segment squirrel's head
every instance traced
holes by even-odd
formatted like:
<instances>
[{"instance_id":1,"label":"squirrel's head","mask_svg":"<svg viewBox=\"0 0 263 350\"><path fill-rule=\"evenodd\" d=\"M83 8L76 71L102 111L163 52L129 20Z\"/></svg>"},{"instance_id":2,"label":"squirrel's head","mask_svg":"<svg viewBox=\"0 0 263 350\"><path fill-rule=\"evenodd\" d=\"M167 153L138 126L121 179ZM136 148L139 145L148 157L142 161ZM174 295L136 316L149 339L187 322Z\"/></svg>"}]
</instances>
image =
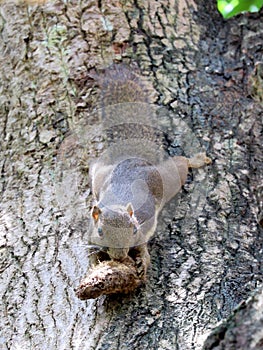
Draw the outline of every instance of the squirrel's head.
<instances>
[{"instance_id":1,"label":"squirrel's head","mask_svg":"<svg viewBox=\"0 0 263 350\"><path fill-rule=\"evenodd\" d=\"M126 258L130 248L136 246L140 240L140 225L136 219L132 205L130 203L125 207L120 205L111 207L95 205L92 209L91 213L92 219L91 217L92 222L91 243L108 248L107 251L111 258L119 260Z\"/></svg>"}]
</instances>

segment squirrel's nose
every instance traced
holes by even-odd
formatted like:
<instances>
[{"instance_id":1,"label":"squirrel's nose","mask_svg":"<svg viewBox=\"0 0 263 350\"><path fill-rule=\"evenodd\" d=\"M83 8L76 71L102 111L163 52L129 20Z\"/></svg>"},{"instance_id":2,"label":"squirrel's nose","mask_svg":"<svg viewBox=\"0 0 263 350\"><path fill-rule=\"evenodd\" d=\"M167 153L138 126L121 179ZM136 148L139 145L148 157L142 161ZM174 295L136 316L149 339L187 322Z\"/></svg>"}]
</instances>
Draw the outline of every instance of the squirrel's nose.
<instances>
[{"instance_id":1,"label":"squirrel's nose","mask_svg":"<svg viewBox=\"0 0 263 350\"><path fill-rule=\"evenodd\" d=\"M107 252L110 257L111 258L113 259L122 261L123 260L127 257L129 250L129 248L108 248Z\"/></svg>"}]
</instances>

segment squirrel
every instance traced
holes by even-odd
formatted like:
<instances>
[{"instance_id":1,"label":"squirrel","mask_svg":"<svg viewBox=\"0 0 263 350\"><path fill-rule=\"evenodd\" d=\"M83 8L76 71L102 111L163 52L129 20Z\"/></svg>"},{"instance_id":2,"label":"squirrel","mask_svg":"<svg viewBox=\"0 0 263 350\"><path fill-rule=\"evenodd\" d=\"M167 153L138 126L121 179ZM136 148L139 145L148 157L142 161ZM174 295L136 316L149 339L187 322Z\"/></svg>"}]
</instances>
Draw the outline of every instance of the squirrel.
<instances>
[{"instance_id":1,"label":"squirrel","mask_svg":"<svg viewBox=\"0 0 263 350\"><path fill-rule=\"evenodd\" d=\"M144 280L150 261L150 257L147 246L156 229L158 216L164 205L172 199L180 190L186 180L189 168L197 168L212 162L203 152L189 159L182 156L169 157L163 148L162 132L156 128L158 122L154 108L149 102L149 93L136 72L121 64L106 69L104 73L96 74L95 77L101 90L101 111L102 123L108 136L109 143L106 150L90 167L91 186L93 201L91 212L89 235L89 241L92 245L103 247L104 253L91 254L93 264L98 264L107 255L108 260L123 261L129 257L133 258L138 264L138 274Z\"/></svg>"}]
</instances>

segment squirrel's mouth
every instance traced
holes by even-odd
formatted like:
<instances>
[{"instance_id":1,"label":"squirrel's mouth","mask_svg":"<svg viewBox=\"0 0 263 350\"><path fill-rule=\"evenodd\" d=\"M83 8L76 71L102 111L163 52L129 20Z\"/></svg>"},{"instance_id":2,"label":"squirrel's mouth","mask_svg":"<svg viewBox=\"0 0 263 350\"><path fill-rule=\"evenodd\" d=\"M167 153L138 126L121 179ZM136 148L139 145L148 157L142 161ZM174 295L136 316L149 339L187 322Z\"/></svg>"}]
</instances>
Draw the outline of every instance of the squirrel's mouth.
<instances>
[{"instance_id":1,"label":"squirrel's mouth","mask_svg":"<svg viewBox=\"0 0 263 350\"><path fill-rule=\"evenodd\" d=\"M90 255L96 254L100 262L103 262L112 260L123 261L128 257L135 261L137 254L137 252L136 247L128 248L113 248L105 247L93 246L90 251Z\"/></svg>"},{"instance_id":2,"label":"squirrel's mouth","mask_svg":"<svg viewBox=\"0 0 263 350\"><path fill-rule=\"evenodd\" d=\"M115 260L122 261L127 258L129 252L129 248L108 248L107 251L108 254L111 259Z\"/></svg>"}]
</instances>

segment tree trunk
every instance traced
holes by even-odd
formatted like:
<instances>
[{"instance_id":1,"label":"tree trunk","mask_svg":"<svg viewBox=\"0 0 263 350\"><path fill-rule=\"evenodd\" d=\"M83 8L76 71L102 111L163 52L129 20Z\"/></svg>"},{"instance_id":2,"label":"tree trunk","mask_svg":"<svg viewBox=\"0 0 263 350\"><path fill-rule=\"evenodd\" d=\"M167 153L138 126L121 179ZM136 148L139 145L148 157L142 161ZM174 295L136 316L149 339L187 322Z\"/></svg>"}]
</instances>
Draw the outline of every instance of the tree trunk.
<instances>
[{"instance_id":1,"label":"tree trunk","mask_svg":"<svg viewBox=\"0 0 263 350\"><path fill-rule=\"evenodd\" d=\"M213 331L206 340L203 350L223 350L221 349L230 350L242 349L251 350L261 350L263 347L263 335L262 333L263 325L262 308L263 296L262 289L246 301L241 302L239 306L232 313L227 320L222 321Z\"/></svg>"},{"instance_id":2,"label":"tree trunk","mask_svg":"<svg viewBox=\"0 0 263 350\"><path fill-rule=\"evenodd\" d=\"M225 22L216 10L216 1L165 1L117 0L111 1L51 0L39 5L5 1L0 4L0 69L1 193L0 234L1 246L1 349L82 349L201 349L207 336L219 321L226 317L262 283L262 164L262 51L263 13L243 15ZM79 301L74 291L87 270L89 262L85 235L87 224L84 217L89 190L85 162L75 137L79 132L78 125L92 126L92 111L98 98L97 90L88 83L87 72L91 69L110 65L114 61L123 61L129 65L137 62L144 77L154 86L154 102L161 107L160 122L169 132L171 154L181 147L188 157L200 149L206 150L213 161L212 165L192 172L184 189L162 212L156 234L149 244L151 264L146 285L127 296L101 297L95 300ZM63 166L75 174L62 190L57 184L56 173L63 139L66 151L75 155L69 159L63 154ZM88 159L95 157L104 141L90 133ZM248 312L248 319L253 325L255 316ZM249 336L249 328L243 328L243 337ZM244 306L254 303L256 297Z\"/></svg>"}]
</instances>

